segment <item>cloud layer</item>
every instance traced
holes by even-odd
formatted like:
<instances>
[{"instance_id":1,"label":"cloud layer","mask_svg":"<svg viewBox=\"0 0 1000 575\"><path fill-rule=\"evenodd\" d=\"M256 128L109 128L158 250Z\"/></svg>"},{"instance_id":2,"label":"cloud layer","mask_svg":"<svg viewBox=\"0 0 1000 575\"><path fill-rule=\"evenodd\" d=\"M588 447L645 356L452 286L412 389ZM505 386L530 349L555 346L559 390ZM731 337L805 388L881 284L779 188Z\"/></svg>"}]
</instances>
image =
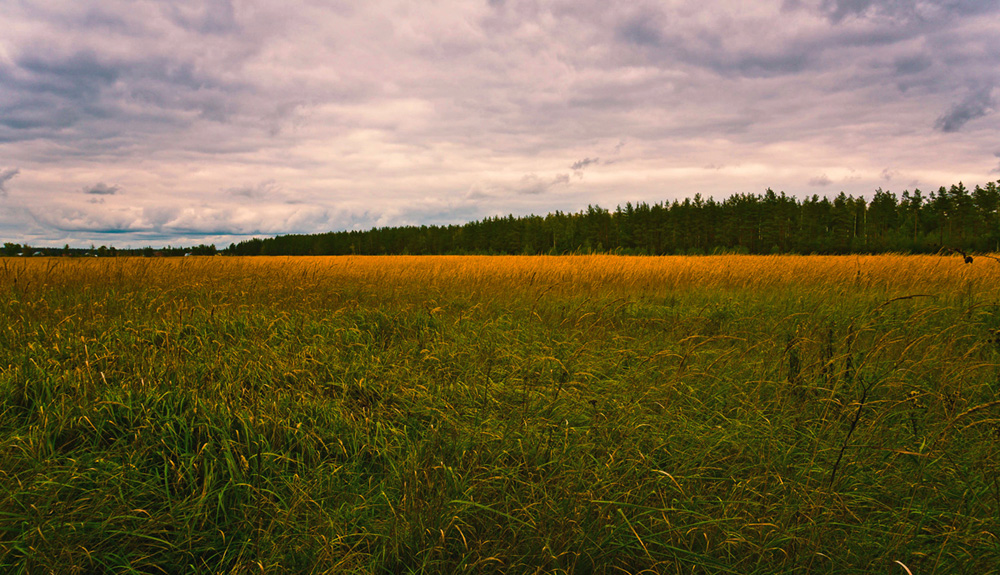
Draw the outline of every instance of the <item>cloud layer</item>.
<instances>
[{"instance_id":1,"label":"cloud layer","mask_svg":"<svg viewBox=\"0 0 1000 575\"><path fill-rule=\"evenodd\" d=\"M0 6L0 159L0 234L0 239L44 244L229 242L251 234L311 232L385 225L459 222L495 214L577 210L594 203L612 207L618 203L777 190L871 195L876 187L908 188L986 182L996 174L1000 59L1000 6L985 0L812 0L636 2L482 0L423 4L237 0L28 0Z\"/></svg>"}]
</instances>

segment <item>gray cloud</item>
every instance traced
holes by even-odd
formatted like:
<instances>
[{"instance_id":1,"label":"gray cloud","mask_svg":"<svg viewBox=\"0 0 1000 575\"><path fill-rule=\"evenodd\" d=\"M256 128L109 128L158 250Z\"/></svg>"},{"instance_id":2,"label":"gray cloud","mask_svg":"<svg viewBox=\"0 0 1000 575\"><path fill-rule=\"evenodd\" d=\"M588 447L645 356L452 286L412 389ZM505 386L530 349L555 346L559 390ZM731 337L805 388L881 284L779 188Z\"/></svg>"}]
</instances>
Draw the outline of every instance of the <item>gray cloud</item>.
<instances>
[{"instance_id":1,"label":"gray cloud","mask_svg":"<svg viewBox=\"0 0 1000 575\"><path fill-rule=\"evenodd\" d=\"M252 199L261 199L279 193L280 189L274 180L265 180L256 184L239 186L226 189L226 192L234 196L242 197Z\"/></svg>"},{"instance_id":2,"label":"gray cloud","mask_svg":"<svg viewBox=\"0 0 1000 575\"><path fill-rule=\"evenodd\" d=\"M7 187L8 182L20 173L19 168L9 168L0 170L0 196L6 196L8 192Z\"/></svg>"},{"instance_id":3,"label":"gray cloud","mask_svg":"<svg viewBox=\"0 0 1000 575\"><path fill-rule=\"evenodd\" d=\"M782 7L786 10L802 9L817 10L836 25L846 25L851 19L871 21L875 20L892 21L898 24L919 23L938 23L954 15L969 15L996 10L996 5L988 6L989 0L925 0L918 2L907 0L821 0L818 5L800 0L786 0Z\"/></svg>"},{"instance_id":4,"label":"gray cloud","mask_svg":"<svg viewBox=\"0 0 1000 575\"><path fill-rule=\"evenodd\" d=\"M571 170L576 171L581 171L587 167L591 165L595 165L600 163L600 159L588 157L573 163L570 167Z\"/></svg>"},{"instance_id":5,"label":"gray cloud","mask_svg":"<svg viewBox=\"0 0 1000 575\"><path fill-rule=\"evenodd\" d=\"M530 195L536 195L545 193L558 186L564 186L570 184L570 178L568 174L560 174L550 179L545 179L541 178L535 174L529 174L522 177L517 186L515 186L514 191L519 194Z\"/></svg>"},{"instance_id":6,"label":"gray cloud","mask_svg":"<svg viewBox=\"0 0 1000 575\"><path fill-rule=\"evenodd\" d=\"M661 46L664 41L660 28L656 24L656 14L651 12L646 12L634 16L620 24L616 32L619 37L626 42L641 46Z\"/></svg>"},{"instance_id":7,"label":"gray cloud","mask_svg":"<svg viewBox=\"0 0 1000 575\"><path fill-rule=\"evenodd\" d=\"M43 49L36 53L30 53L20 57L15 64L24 75L21 80L23 86L35 94L51 95L75 101L87 102L96 98L102 90L114 83L120 77L120 71L114 66L102 61L100 57L88 50L77 52L62 58L46 57ZM7 78L16 81L16 76Z\"/></svg>"},{"instance_id":8,"label":"gray cloud","mask_svg":"<svg viewBox=\"0 0 1000 575\"><path fill-rule=\"evenodd\" d=\"M910 3L891 0L824 0L818 4L814 2L784 1L780 11L801 22L801 27L791 23L778 30L774 29L775 15L765 10L748 10L744 19L692 13L690 7L647 6L636 11L616 24L615 37L620 43L633 49L633 57L650 64L676 65L679 61L720 74L757 78L769 78L795 76L807 71L822 71L842 67L855 57L843 53L863 47L874 48L898 45L930 34L930 25ZM813 15L831 20L828 27L819 27L806 16ZM760 28L769 29L767 42L758 42ZM865 19L863 24L847 21L850 17ZM902 66L917 64L903 61Z\"/></svg>"},{"instance_id":9,"label":"gray cloud","mask_svg":"<svg viewBox=\"0 0 1000 575\"><path fill-rule=\"evenodd\" d=\"M570 174L558 174L550 178L541 177L534 173L524 174L518 181L498 182L478 182L471 187L463 198L474 201L501 198L508 198L512 196L537 196L542 195L556 188L570 185Z\"/></svg>"},{"instance_id":10,"label":"gray cloud","mask_svg":"<svg viewBox=\"0 0 1000 575\"><path fill-rule=\"evenodd\" d=\"M88 51L75 52L65 56L40 49L15 61L11 68L0 66L0 82L6 85L0 97L0 141L23 141L57 137L80 141L98 140L97 151L104 147L103 137L107 132L123 132L128 125L146 131L172 130L191 123L188 111L196 111L203 118L222 122L232 112L225 95L234 93L234 89L220 89L218 80L210 77L199 78L191 65L160 60L115 61ZM67 128L87 126L86 130L66 132Z\"/></svg>"},{"instance_id":11,"label":"gray cloud","mask_svg":"<svg viewBox=\"0 0 1000 575\"><path fill-rule=\"evenodd\" d=\"M100 182L92 186L85 187L83 191L84 194L97 195L116 195L120 190L120 186L110 186L102 182Z\"/></svg>"},{"instance_id":12,"label":"gray cloud","mask_svg":"<svg viewBox=\"0 0 1000 575\"><path fill-rule=\"evenodd\" d=\"M808 185L816 187L824 187L829 185L833 182L826 174L822 174L822 175L808 179Z\"/></svg>"},{"instance_id":13,"label":"gray cloud","mask_svg":"<svg viewBox=\"0 0 1000 575\"><path fill-rule=\"evenodd\" d=\"M239 30L231 0L214 0L194 2L186 2L173 0L165 7L171 20L184 28L208 35L235 33Z\"/></svg>"},{"instance_id":14,"label":"gray cloud","mask_svg":"<svg viewBox=\"0 0 1000 575\"><path fill-rule=\"evenodd\" d=\"M237 72L256 48L248 37L224 42L210 40L228 28L226 13L233 11L228 1L204 4L172 2L160 6L140 5L119 14L102 14L99 8L81 9L80 20L72 20L73 5L57 15L26 2L24 10L29 19L50 18L51 30L35 26L36 34L12 45L8 61L0 65L0 143L57 139L66 145L92 154L132 152L162 148L168 142L191 149L198 147L185 132L205 120L228 123L250 107L289 109L284 103L254 97L253 83ZM229 145L230 136L205 140L213 146ZM211 50L201 49L212 42Z\"/></svg>"},{"instance_id":15,"label":"gray cloud","mask_svg":"<svg viewBox=\"0 0 1000 575\"><path fill-rule=\"evenodd\" d=\"M848 16L862 16L874 7L877 3L873 0L823 0L821 7L829 16L835 22L839 22Z\"/></svg>"},{"instance_id":16,"label":"gray cloud","mask_svg":"<svg viewBox=\"0 0 1000 575\"><path fill-rule=\"evenodd\" d=\"M736 74L749 77L766 77L796 73L806 68L818 53L816 42L794 38L790 40L780 39L777 46L757 43L744 45L739 42L728 42L719 30L711 29L691 22L677 21L684 16L675 13L669 15L658 9L644 9L619 24L616 30L616 37L626 45L630 45L640 50L642 61L653 64L673 64L679 61L714 71L720 74ZM734 30L736 38L747 32Z\"/></svg>"},{"instance_id":17,"label":"gray cloud","mask_svg":"<svg viewBox=\"0 0 1000 575\"><path fill-rule=\"evenodd\" d=\"M895 58L893 65L895 74L899 76L906 76L920 73L929 69L933 63L931 57L923 53L908 54Z\"/></svg>"},{"instance_id":18,"label":"gray cloud","mask_svg":"<svg viewBox=\"0 0 1000 575\"><path fill-rule=\"evenodd\" d=\"M995 103L990 89L984 88L973 92L960 102L951 106L949 110L938 118L935 123L935 127L938 131L949 133L958 131L966 124L971 121L985 116L993 112Z\"/></svg>"}]
</instances>

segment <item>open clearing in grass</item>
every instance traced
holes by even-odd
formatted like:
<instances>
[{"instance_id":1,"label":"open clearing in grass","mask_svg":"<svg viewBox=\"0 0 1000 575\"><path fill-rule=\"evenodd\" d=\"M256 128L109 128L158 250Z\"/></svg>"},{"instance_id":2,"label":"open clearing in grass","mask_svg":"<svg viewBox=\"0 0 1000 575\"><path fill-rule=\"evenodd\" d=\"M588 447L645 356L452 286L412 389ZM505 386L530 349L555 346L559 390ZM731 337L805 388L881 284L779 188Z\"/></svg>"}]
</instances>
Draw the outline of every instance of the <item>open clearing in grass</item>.
<instances>
[{"instance_id":1,"label":"open clearing in grass","mask_svg":"<svg viewBox=\"0 0 1000 575\"><path fill-rule=\"evenodd\" d=\"M566 256L108 259L5 259L0 270L0 567L4 572L173 573L621 572L704 573L904 573L989 573L1000 561L1000 270L993 260L918 256L773 256L663 257Z\"/></svg>"}]
</instances>

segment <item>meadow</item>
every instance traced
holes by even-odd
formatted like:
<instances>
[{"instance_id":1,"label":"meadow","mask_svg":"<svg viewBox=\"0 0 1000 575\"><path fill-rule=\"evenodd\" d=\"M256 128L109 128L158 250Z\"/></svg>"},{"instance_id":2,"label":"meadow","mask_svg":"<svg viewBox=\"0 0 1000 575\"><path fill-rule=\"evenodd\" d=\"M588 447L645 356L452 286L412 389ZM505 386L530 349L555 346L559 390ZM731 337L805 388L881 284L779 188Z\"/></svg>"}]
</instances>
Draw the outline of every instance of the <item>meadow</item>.
<instances>
[{"instance_id":1,"label":"meadow","mask_svg":"<svg viewBox=\"0 0 1000 575\"><path fill-rule=\"evenodd\" d=\"M6 573L914 573L992 573L1000 560L1000 262L984 257L888 256L519 257L0 258L0 570Z\"/></svg>"}]
</instances>

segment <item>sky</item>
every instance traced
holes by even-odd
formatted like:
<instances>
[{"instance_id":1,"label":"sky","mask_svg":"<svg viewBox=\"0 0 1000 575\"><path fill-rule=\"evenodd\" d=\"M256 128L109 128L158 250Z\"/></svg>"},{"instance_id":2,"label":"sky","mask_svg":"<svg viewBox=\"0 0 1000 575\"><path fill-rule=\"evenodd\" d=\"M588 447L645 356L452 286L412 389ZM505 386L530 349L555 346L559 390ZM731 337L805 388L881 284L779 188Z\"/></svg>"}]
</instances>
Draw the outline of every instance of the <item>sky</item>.
<instances>
[{"instance_id":1,"label":"sky","mask_svg":"<svg viewBox=\"0 0 1000 575\"><path fill-rule=\"evenodd\" d=\"M226 245L246 238L407 225L458 224L495 215L526 215L679 199L781 191L796 196L872 196L874 191L932 190L961 182L971 187L1000 179L1000 4L994 0L698 0L608 2L604 0L282 0L2 0L0 12L0 240L44 246Z\"/></svg>"}]
</instances>

